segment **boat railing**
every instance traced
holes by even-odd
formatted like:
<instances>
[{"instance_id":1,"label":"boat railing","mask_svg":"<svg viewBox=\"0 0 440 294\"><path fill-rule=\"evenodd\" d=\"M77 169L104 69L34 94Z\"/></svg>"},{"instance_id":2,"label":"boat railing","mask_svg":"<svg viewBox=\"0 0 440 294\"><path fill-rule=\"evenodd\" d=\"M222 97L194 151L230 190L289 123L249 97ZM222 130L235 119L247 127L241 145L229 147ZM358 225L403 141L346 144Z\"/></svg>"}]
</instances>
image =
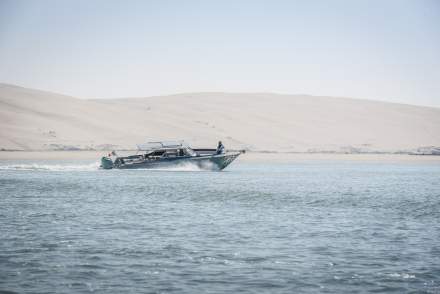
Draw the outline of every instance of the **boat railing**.
<instances>
[{"instance_id":1,"label":"boat railing","mask_svg":"<svg viewBox=\"0 0 440 294\"><path fill-rule=\"evenodd\" d=\"M188 144L184 141L183 140L181 141L163 141L149 142L137 145L139 151L147 151L157 149L179 148L187 148Z\"/></svg>"}]
</instances>

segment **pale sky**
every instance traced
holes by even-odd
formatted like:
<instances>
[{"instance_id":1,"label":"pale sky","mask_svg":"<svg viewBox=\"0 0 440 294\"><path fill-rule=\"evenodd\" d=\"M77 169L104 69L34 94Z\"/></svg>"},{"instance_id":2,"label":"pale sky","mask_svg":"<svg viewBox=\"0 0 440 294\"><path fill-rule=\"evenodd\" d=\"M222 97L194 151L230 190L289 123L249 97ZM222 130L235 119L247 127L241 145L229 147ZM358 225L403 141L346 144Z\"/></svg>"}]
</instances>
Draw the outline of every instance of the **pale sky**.
<instances>
[{"instance_id":1,"label":"pale sky","mask_svg":"<svg viewBox=\"0 0 440 294\"><path fill-rule=\"evenodd\" d=\"M259 1L255 0L207 1L86 1L41 0L37 1L0 0L0 82L57 92L83 98L97 98L147 96L188 92L220 91L225 92L266 92L354 97L440 107L440 0L339 1Z\"/></svg>"}]
</instances>

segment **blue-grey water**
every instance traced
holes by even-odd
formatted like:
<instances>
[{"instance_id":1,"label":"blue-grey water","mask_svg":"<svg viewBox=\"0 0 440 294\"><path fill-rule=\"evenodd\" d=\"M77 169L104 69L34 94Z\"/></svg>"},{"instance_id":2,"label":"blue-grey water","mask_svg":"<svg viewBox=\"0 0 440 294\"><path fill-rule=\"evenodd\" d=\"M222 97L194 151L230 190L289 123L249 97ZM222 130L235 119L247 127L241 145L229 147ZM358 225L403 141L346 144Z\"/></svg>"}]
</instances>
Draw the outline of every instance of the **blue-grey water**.
<instances>
[{"instance_id":1,"label":"blue-grey water","mask_svg":"<svg viewBox=\"0 0 440 294\"><path fill-rule=\"evenodd\" d=\"M375 292L413 293L440 293L440 166L435 164L332 161L299 162L288 164L261 164L243 163L239 160L223 172L203 172L187 170L150 171L97 170L96 164L57 162L0 162L0 292L11 293L333 293Z\"/></svg>"}]
</instances>

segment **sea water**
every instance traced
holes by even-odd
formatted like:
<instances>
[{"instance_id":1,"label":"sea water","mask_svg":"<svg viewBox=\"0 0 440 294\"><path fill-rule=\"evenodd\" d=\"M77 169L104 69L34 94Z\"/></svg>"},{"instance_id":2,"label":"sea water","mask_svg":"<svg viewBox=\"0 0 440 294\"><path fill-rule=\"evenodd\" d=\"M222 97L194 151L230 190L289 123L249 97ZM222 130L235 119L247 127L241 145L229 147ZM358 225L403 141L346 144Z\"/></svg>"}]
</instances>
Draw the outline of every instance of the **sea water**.
<instances>
[{"instance_id":1,"label":"sea water","mask_svg":"<svg viewBox=\"0 0 440 294\"><path fill-rule=\"evenodd\" d=\"M15 293L293 293L414 292L440 293L440 165L419 163L389 163L342 161L305 161L287 164L269 164L243 163L238 160L222 172L203 172L190 167L174 170L99 170L96 162L0 162L0 292Z\"/></svg>"}]
</instances>

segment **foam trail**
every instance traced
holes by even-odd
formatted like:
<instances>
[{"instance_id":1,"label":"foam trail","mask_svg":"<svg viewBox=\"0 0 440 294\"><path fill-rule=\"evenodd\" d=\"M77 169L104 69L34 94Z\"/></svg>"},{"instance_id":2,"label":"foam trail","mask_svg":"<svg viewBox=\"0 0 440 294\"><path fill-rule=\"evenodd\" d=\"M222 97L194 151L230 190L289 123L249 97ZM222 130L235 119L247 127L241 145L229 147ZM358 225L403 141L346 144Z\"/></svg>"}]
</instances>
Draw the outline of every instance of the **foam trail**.
<instances>
[{"instance_id":1,"label":"foam trail","mask_svg":"<svg viewBox=\"0 0 440 294\"><path fill-rule=\"evenodd\" d=\"M202 167L196 164L188 162L171 167L155 168L149 169L147 170L162 171L178 171L195 172L199 172L214 171L219 169L214 165L212 164L204 164Z\"/></svg>"},{"instance_id":2,"label":"foam trail","mask_svg":"<svg viewBox=\"0 0 440 294\"><path fill-rule=\"evenodd\" d=\"M95 162L90 164L77 165L47 164L40 164L36 163L26 164L22 164L0 165L0 170L30 171L57 171L55 172L64 171L92 171L99 170L100 164L99 162ZM133 169L135 170L158 171L174 171L195 172L214 171L219 170L214 164L206 163L202 166L192 163L187 162L175 166L140 169Z\"/></svg>"},{"instance_id":3,"label":"foam trail","mask_svg":"<svg viewBox=\"0 0 440 294\"><path fill-rule=\"evenodd\" d=\"M83 165L72 165L50 164L39 164L35 163L31 164L20 164L4 165L0 165L0 170L10 170L33 171L89 171L98 170L99 166L99 162Z\"/></svg>"}]
</instances>

